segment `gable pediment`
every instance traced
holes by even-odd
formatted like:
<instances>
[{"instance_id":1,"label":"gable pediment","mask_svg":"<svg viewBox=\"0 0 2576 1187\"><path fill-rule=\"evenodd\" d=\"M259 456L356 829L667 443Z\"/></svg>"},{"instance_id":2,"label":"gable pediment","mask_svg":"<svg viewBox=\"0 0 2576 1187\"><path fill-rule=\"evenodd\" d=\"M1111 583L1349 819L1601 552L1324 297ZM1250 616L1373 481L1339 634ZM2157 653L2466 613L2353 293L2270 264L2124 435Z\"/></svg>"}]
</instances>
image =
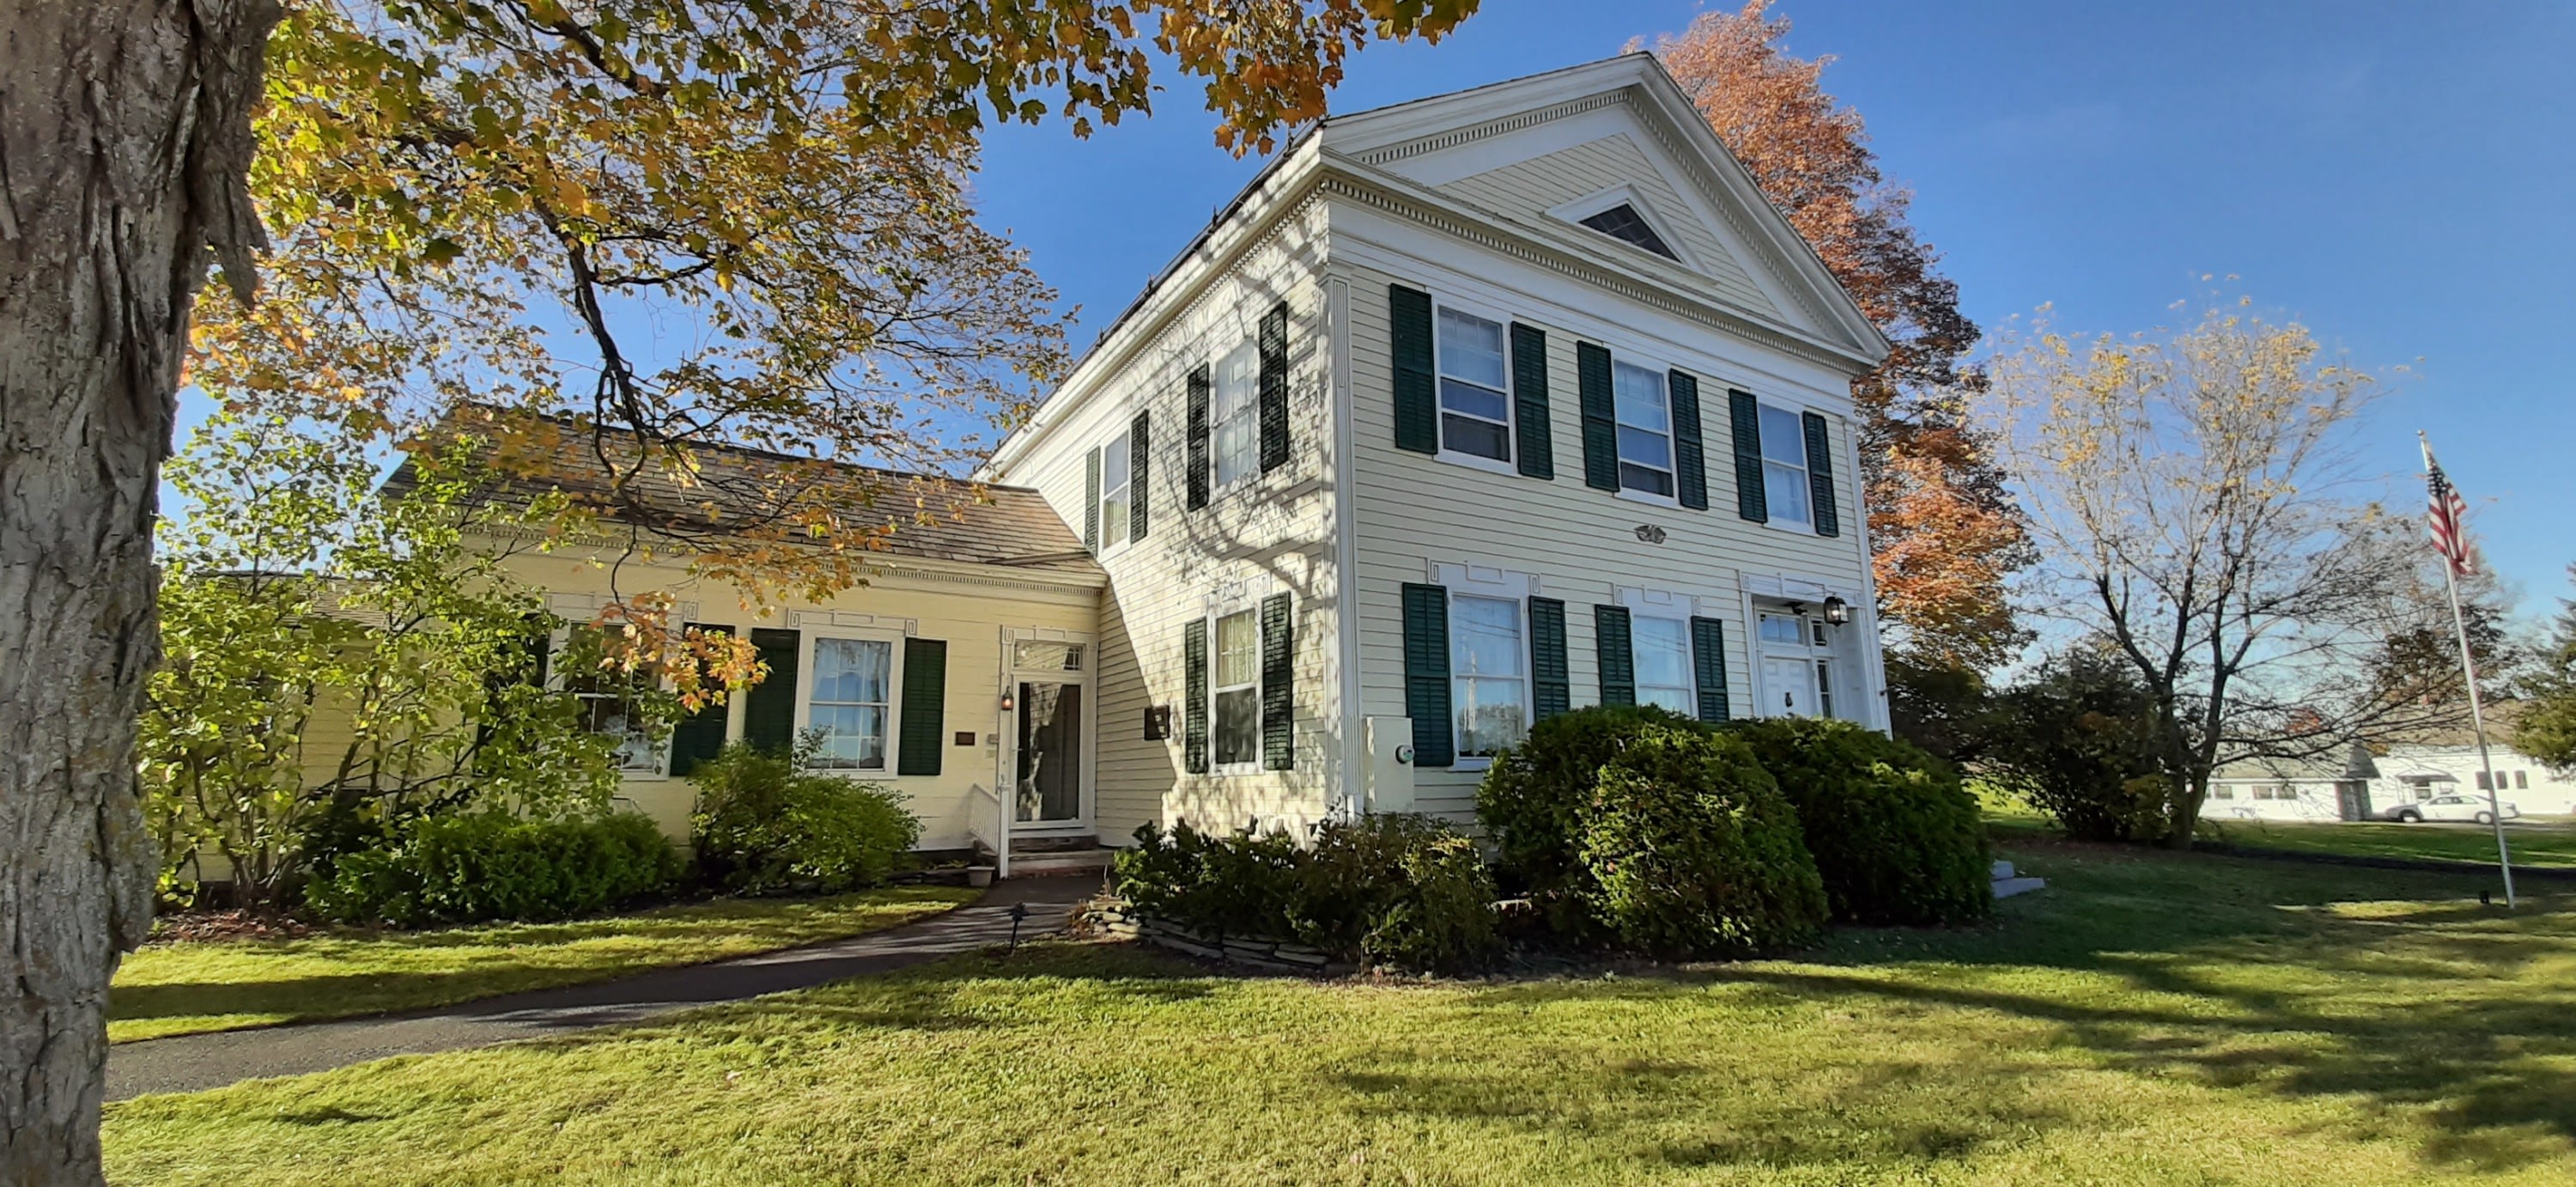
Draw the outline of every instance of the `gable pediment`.
<instances>
[{"instance_id":1,"label":"gable pediment","mask_svg":"<svg viewBox=\"0 0 2576 1187\"><path fill-rule=\"evenodd\" d=\"M1639 54L1328 121L1323 146L1327 153L1411 182L1507 227L1690 293L1755 321L1793 331L1863 358L1883 355L1884 341L1692 109L1678 87L1649 56Z\"/></svg>"}]
</instances>

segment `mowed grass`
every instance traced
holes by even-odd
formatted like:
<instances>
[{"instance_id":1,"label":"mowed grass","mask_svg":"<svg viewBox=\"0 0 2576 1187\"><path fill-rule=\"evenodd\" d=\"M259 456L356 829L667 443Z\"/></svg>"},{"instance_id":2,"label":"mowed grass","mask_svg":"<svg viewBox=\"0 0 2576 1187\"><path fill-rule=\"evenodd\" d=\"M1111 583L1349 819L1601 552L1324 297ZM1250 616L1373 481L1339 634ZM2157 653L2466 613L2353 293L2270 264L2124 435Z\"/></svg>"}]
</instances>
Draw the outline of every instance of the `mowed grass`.
<instances>
[{"instance_id":1,"label":"mowed grass","mask_svg":"<svg viewBox=\"0 0 2576 1187\"><path fill-rule=\"evenodd\" d=\"M503 924L417 932L348 931L290 940L241 940L152 944L126 956L112 984L110 1042L446 1005L506 993L607 979L653 968L684 965L837 939L908 923L970 901L978 892L948 887L896 887L818 899L721 899L623 915L552 924Z\"/></svg>"},{"instance_id":2,"label":"mowed grass","mask_svg":"<svg viewBox=\"0 0 2576 1187\"><path fill-rule=\"evenodd\" d=\"M2329 823L2229 821L2204 823L2199 834L2205 839L2248 848L2363 856L2442 860L2494 864L2497 854L2492 828L2476 824L2357 822ZM2539 867L2576 868L2576 823L2554 819L2547 821L2508 821L2505 831L2515 864Z\"/></svg>"},{"instance_id":3,"label":"mowed grass","mask_svg":"<svg viewBox=\"0 0 2576 1187\"><path fill-rule=\"evenodd\" d=\"M1052 943L678 1017L655 1025L109 1105L105 1137L117 1183L1117 1184L1872 1183L2569 1183L2576 1175L2576 899L2543 900L2512 916L2474 904L2474 878L2024 844L2006 854L2052 881L2049 890L2004 902L1995 923L1961 931L1846 931L1809 958L1535 981L1375 984L1236 978L1126 946Z\"/></svg>"}]
</instances>

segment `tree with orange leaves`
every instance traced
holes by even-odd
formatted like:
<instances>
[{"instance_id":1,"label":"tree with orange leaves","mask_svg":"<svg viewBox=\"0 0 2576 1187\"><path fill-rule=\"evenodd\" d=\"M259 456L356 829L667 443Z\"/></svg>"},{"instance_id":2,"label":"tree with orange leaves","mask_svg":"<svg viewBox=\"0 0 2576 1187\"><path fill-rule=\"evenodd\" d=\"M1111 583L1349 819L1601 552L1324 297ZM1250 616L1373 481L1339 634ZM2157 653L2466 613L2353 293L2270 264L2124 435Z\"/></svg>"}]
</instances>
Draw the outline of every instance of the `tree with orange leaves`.
<instances>
[{"instance_id":1,"label":"tree with orange leaves","mask_svg":"<svg viewBox=\"0 0 2576 1187\"><path fill-rule=\"evenodd\" d=\"M1879 368L1853 382L1880 612L1899 628L1897 647L1911 661L1984 668L2002 661L2024 641L2003 591L2007 575L2031 559L2027 534L1984 439L1968 422L1968 406L1985 388L1983 375L1961 364L1980 331L1959 309L1956 284L1938 272L1939 255L1908 223L1909 192L1884 180L1858 111L1841 105L1820 86L1828 56L1804 61L1783 51L1791 23L1768 12L1769 0L1749 0L1740 11L1703 13L1682 35L1659 38L1653 49L1730 150L1890 341L1893 352Z\"/></svg>"}]
</instances>

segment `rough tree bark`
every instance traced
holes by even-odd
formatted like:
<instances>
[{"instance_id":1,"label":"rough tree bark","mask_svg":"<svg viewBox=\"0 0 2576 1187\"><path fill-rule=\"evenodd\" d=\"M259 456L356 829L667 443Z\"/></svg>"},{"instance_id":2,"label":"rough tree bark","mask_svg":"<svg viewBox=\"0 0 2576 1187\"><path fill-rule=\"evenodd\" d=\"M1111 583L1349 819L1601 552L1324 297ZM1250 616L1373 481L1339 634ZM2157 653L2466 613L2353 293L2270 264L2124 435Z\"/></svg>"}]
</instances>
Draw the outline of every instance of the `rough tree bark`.
<instances>
[{"instance_id":1,"label":"rough tree bark","mask_svg":"<svg viewBox=\"0 0 2576 1187\"><path fill-rule=\"evenodd\" d=\"M101 1183L99 1136L108 984L119 957L149 929L154 862L135 796L135 720L157 648L152 541L159 465L169 451L189 310L213 252L246 299L260 233L244 183L263 47L279 13L274 0L0 0L0 1184L40 1185Z\"/></svg>"}]
</instances>

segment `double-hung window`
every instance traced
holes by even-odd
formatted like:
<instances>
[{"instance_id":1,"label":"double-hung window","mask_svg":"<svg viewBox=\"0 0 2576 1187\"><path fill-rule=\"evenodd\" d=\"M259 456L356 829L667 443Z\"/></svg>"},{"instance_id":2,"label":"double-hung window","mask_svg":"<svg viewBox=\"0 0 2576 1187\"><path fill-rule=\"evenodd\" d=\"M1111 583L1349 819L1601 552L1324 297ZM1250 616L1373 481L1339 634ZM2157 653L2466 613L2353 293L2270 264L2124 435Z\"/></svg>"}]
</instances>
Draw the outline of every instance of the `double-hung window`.
<instances>
[{"instance_id":1,"label":"double-hung window","mask_svg":"<svg viewBox=\"0 0 2576 1187\"><path fill-rule=\"evenodd\" d=\"M1220 489L1259 473L1259 355L1256 341L1246 341L1218 361L1214 369L1210 430L1215 485Z\"/></svg>"},{"instance_id":2,"label":"double-hung window","mask_svg":"<svg viewBox=\"0 0 2576 1187\"><path fill-rule=\"evenodd\" d=\"M1449 602L1453 711L1456 724L1456 754L1462 758L1490 758L1521 739L1527 730L1528 657L1521 600L1452 593Z\"/></svg>"},{"instance_id":3,"label":"double-hung window","mask_svg":"<svg viewBox=\"0 0 2576 1187\"><path fill-rule=\"evenodd\" d=\"M1444 306L1437 313L1437 356L1442 449L1504 463L1512 460L1511 422L1505 325Z\"/></svg>"},{"instance_id":4,"label":"double-hung window","mask_svg":"<svg viewBox=\"0 0 2576 1187\"><path fill-rule=\"evenodd\" d=\"M1759 419L1764 487L1769 519L1773 522L1805 526L1812 522L1806 440L1799 413L1764 403L1759 410Z\"/></svg>"},{"instance_id":5,"label":"double-hung window","mask_svg":"<svg viewBox=\"0 0 2576 1187\"><path fill-rule=\"evenodd\" d=\"M1675 464L1669 403L1663 375L1647 368L1623 362L1614 364L1613 379L1619 483L1621 488L1667 498L1675 495Z\"/></svg>"},{"instance_id":6,"label":"double-hung window","mask_svg":"<svg viewBox=\"0 0 2576 1187\"><path fill-rule=\"evenodd\" d=\"M1246 609L1216 619L1213 691L1214 707L1214 760L1221 767L1251 767L1261 759L1261 693L1260 632L1256 610Z\"/></svg>"},{"instance_id":7,"label":"double-hung window","mask_svg":"<svg viewBox=\"0 0 2576 1187\"><path fill-rule=\"evenodd\" d=\"M1694 719L1699 714L1687 620L1632 614L1630 630L1636 700L1640 704L1658 705Z\"/></svg>"},{"instance_id":8,"label":"double-hung window","mask_svg":"<svg viewBox=\"0 0 2576 1187\"><path fill-rule=\"evenodd\" d=\"M574 648L575 632L594 633L596 628L576 625L557 634L555 666L558 686L574 695L580 703L580 720L587 731L609 738L615 745L613 757L620 773L665 774L668 757L667 738L657 738L647 730L633 694L638 688L651 686L659 680L658 670L649 668L640 672L606 669L591 663L572 661L574 655L595 655L593 648Z\"/></svg>"},{"instance_id":9,"label":"double-hung window","mask_svg":"<svg viewBox=\"0 0 2576 1187\"><path fill-rule=\"evenodd\" d=\"M893 644L884 640L817 637L813 641L807 724L818 742L810 763L818 769L880 771L886 769L891 710Z\"/></svg>"},{"instance_id":10,"label":"double-hung window","mask_svg":"<svg viewBox=\"0 0 2576 1187\"><path fill-rule=\"evenodd\" d=\"M1101 447L1101 490L1099 512L1103 551L1113 548L1127 541L1130 528L1130 483L1132 470L1129 462L1130 442L1128 433L1122 432L1115 435Z\"/></svg>"}]
</instances>

